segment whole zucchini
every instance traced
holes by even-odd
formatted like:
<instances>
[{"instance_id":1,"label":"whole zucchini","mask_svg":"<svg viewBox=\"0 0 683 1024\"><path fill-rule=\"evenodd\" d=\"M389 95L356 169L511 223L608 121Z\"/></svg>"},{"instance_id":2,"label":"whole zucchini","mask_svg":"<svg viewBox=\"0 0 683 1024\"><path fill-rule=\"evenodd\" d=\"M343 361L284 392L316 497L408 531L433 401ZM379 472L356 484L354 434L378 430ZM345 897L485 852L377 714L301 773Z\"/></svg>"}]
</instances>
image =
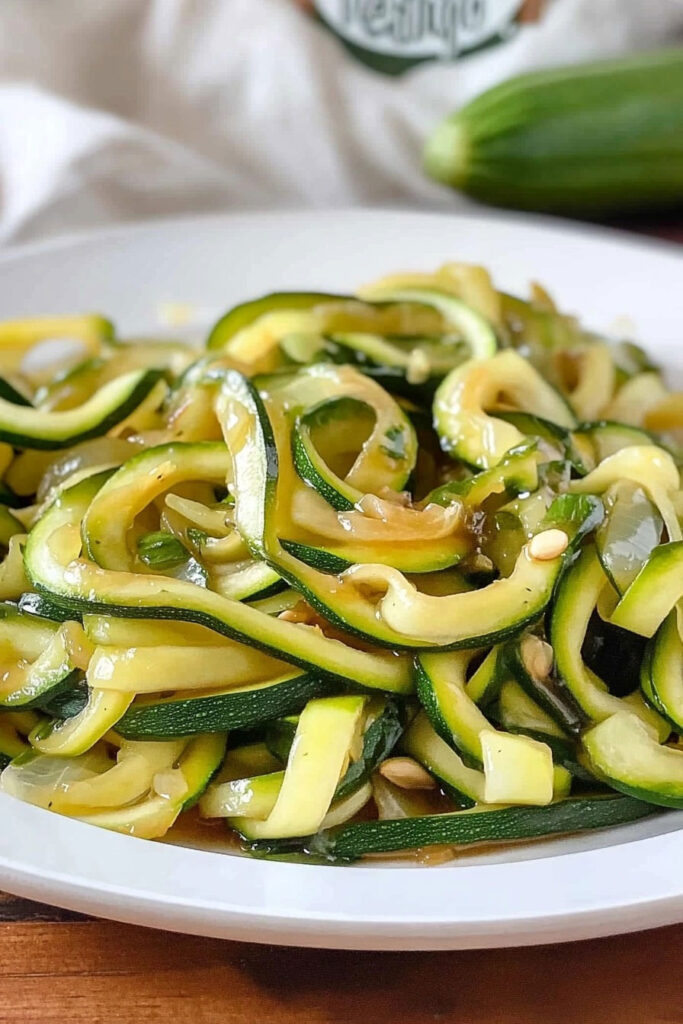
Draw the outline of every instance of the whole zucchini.
<instances>
[{"instance_id":1,"label":"whole zucchini","mask_svg":"<svg viewBox=\"0 0 683 1024\"><path fill-rule=\"evenodd\" d=\"M525 209L581 213L603 213L675 204L683 202L683 48L624 59L529 73L512 78L488 90L440 123L427 143L424 158L429 175L484 202Z\"/></svg>"}]
</instances>

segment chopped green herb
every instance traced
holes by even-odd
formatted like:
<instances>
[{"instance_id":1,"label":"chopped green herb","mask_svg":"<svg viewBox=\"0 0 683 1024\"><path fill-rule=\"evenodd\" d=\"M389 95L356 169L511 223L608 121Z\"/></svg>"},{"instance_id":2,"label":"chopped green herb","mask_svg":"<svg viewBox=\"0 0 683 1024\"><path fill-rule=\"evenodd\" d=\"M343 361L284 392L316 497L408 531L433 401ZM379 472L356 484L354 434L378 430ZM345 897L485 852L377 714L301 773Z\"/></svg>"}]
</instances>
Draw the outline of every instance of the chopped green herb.
<instances>
[{"instance_id":1,"label":"chopped green herb","mask_svg":"<svg viewBox=\"0 0 683 1024\"><path fill-rule=\"evenodd\" d=\"M389 457L397 461L405 459L406 455L406 439L403 426L398 425L390 427L386 432L384 436L388 443L380 446L382 452Z\"/></svg>"},{"instance_id":2,"label":"chopped green herb","mask_svg":"<svg viewBox=\"0 0 683 1024\"><path fill-rule=\"evenodd\" d=\"M145 534L138 539L138 553L141 561L152 569L163 570L173 568L187 561L189 555L187 550L177 538L167 531L156 531Z\"/></svg>"}]
</instances>

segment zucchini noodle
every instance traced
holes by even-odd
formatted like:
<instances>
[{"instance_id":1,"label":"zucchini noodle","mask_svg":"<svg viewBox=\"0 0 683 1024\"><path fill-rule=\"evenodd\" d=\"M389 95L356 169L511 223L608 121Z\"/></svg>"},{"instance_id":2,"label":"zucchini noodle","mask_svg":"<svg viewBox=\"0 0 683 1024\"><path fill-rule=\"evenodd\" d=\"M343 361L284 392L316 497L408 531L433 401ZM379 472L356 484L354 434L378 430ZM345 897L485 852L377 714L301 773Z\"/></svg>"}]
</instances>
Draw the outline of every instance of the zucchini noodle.
<instances>
[{"instance_id":1,"label":"zucchini noodle","mask_svg":"<svg viewBox=\"0 0 683 1024\"><path fill-rule=\"evenodd\" d=\"M683 395L668 390L663 375L635 345L598 336L562 312L538 284L527 300L498 291L485 268L450 263L433 273L395 274L349 295L295 292L266 295L231 309L212 327L203 353L181 342L119 339L110 320L94 315L0 323L0 790L40 807L143 839L161 839L187 814L220 821L250 853L344 861L437 845L454 851L469 843L521 840L624 823L683 803L683 485ZM76 343L58 365L41 363L40 347L55 336Z\"/></svg>"}]
</instances>

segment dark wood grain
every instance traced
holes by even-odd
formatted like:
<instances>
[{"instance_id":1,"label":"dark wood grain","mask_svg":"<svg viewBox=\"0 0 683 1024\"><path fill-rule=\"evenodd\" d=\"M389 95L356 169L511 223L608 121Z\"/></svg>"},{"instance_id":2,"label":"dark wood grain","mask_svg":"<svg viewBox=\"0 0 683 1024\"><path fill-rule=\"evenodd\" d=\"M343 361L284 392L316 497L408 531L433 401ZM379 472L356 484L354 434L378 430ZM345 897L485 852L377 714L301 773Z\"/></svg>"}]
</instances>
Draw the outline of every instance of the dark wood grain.
<instances>
[{"instance_id":1,"label":"dark wood grain","mask_svg":"<svg viewBox=\"0 0 683 1024\"><path fill-rule=\"evenodd\" d=\"M86 919L76 912L54 907L12 895L0 893L0 923L22 921L26 922L71 921Z\"/></svg>"},{"instance_id":2,"label":"dark wood grain","mask_svg":"<svg viewBox=\"0 0 683 1024\"><path fill-rule=\"evenodd\" d=\"M0 1021L5 1024L58 1021L62 1024L188 1022L195 1024L427 1024L645 1024L672 1024L683 1020L677 944L683 940L683 926L606 940L529 949L420 954L373 954L265 947L167 934L95 921L74 923L0 925Z\"/></svg>"},{"instance_id":3,"label":"dark wood grain","mask_svg":"<svg viewBox=\"0 0 683 1024\"><path fill-rule=\"evenodd\" d=\"M169 1021L179 1024L400 1024L683 1024L678 944L683 941L683 926L587 942L522 949L420 954L373 954L268 947L174 935L97 920L0 893L0 1024L150 1024ZM636 219L614 225L683 243L683 214L664 223Z\"/></svg>"}]
</instances>

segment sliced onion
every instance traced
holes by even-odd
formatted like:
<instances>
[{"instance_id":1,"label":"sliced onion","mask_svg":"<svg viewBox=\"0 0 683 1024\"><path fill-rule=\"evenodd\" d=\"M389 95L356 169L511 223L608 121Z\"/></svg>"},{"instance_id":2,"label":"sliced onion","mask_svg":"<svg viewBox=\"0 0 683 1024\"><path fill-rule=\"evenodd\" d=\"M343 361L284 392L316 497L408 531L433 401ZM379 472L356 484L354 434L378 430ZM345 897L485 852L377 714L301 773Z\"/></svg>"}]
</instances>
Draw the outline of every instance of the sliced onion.
<instances>
[{"instance_id":1,"label":"sliced onion","mask_svg":"<svg viewBox=\"0 0 683 1024\"><path fill-rule=\"evenodd\" d=\"M42 501L54 488L60 485L76 472L85 468L102 465L119 466L140 451L138 446L120 438L106 437L99 437L81 443L60 453L49 466L42 477L36 492L38 501ZM35 458L35 453L27 451L26 455Z\"/></svg>"},{"instance_id":2,"label":"sliced onion","mask_svg":"<svg viewBox=\"0 0 683 1024\"><path fill-rule=\"evenodd\" d=\"M45 808L50 808L58 795L67 791L70 785L85 780L92 779L111 766L111 762L104 752L99 749L94 749L83 755L70 758L57 757L30 752L17 758L6 767L0 776L0 790L26 802Z\"/></svg>"}]
</instances>

